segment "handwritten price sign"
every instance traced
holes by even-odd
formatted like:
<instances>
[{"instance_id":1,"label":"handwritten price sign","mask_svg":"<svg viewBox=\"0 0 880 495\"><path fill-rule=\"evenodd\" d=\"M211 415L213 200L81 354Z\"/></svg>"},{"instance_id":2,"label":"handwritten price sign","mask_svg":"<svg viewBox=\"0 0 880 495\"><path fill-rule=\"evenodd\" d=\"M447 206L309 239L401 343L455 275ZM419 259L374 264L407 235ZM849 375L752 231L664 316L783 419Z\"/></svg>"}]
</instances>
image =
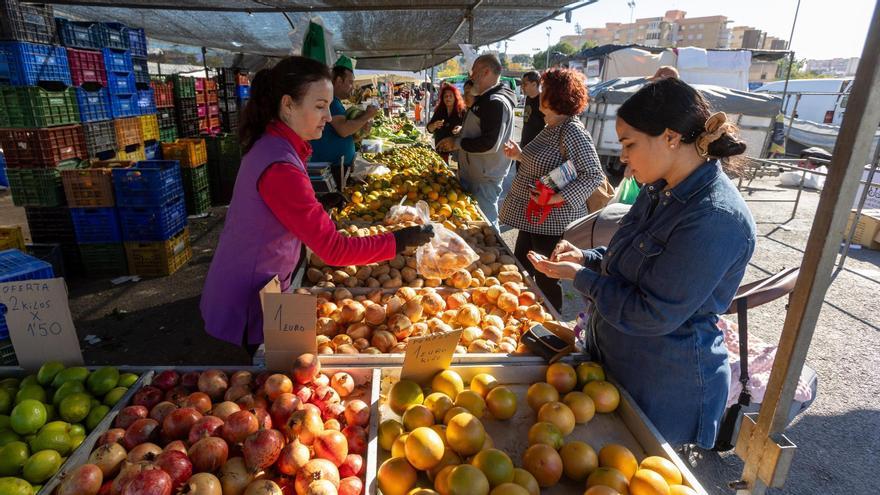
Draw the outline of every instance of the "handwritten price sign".
<instances>
[{"instance_id":1,"label":"handwritten price sign","mask_svg":"<svg viewBox=\"0 0 880 495\"><path fill-rule=\"evenodd\" d=\"M435 334L424 337L410 339L407 344L400 378L414 381L418 383L424 383L431 379L438 372L448 368L451 364L455 349L459 342L462 330Z\"/></svg>"},{"instance_id":2,"label":"handwritten price sign","mask_svg":"<svg viewBox=\"0 0 880 495\"><path fill-rule=\"evenodd\" d=\"M286 370L297 356L304 353L316 353L316 310L317 298L310 294L281 293L277 277L263 288L260 294L263 308L263 326L267 368L271 370Z\"/></svg>"}]
</instances>

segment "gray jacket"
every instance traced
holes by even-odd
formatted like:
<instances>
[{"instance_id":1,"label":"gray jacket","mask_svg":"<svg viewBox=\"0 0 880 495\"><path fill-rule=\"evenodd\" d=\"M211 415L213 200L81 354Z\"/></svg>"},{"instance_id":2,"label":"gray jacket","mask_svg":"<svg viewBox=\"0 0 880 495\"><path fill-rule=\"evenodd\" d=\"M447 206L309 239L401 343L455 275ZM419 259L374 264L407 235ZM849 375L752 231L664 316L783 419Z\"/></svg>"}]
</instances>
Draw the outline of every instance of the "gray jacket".
<instances>
[{"instance_id":1,"label":"gray jacket","mask_svg":"<svg viewBox=\"0 0 880 495\"><path fill-rule=\"evenodd\" d=\"M458 153L459 173L462 179L471 182L494 182L502 180L507 174L512 161L504 155L503 146L511 138L514 127L514 92L500 84L485 92L477 98L465 117L460 137L456 141L461 149Z\"/></svg>"}]
</instances>

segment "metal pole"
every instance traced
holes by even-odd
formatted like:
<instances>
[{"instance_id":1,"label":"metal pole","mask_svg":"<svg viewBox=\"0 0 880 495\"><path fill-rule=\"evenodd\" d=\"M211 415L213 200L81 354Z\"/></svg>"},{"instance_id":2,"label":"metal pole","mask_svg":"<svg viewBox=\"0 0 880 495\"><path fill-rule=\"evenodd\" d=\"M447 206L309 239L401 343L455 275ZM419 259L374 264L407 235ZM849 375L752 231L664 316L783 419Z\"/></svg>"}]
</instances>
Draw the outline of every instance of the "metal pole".
<instances>
[{"instance_id":1,"label":"metal pole","mask_svg":"<svg viewBox=\"0 0 880 495\"><path fill-rule=\"evenodd\" d=\"M875 8L851 94L851 104L846 112L832 156L832 164L824 187L800 268L800 275L791 297L773 368L757 421L748 436L744 435L737 443L737 452L745 461L739 493L764 494L768 484L779 487L785 479L785 465L778 464L772 453L779 453L776 440L789 422L788 413L825 297L839 249L839 244L864 166L867 162L880 116L880 6Z\"/></svg>"},{"instance_id":2,"label":"metal pole","mask_svg":"<svg viewBox=\"0 0 880 495\"><path fill-rule=\"evenodd\" d=\"M875 153L867 179L867 183L864 187L849 230L844 242L843 252L835 272L835 275L841 271L847 258L854 235L866 200L878 166L878 161L880 161L880 143L875 149Z\"/></svg>"},{"instance_id":3,"label":"metal pole","mask_svg":"<svg viewBox=\"0 0 880 495\"><path fill-rule=\"evenodd\" d=\"M202 46L201 50L203 58L203 66L205 73L205 82L204 86L205 96L205 105L207 111L207 91L208 81L210 78L206 60L206 56L207 52L206 47ZM207 130L210 131L210 112L206 111L205 116L205 125Z\"/></svg>"},{"instance_id":4,"label":"metal pole","mask_svg":"<svg viewBox=\"0 0 880 495\"><path fill-rule=\"evenodd\" d=\"M792 27L788 43L789 53L789 61L786 78L783 91L783 101L787 92L788 84L790 80L791 74L794 58L794 51L791 50L793 37L799 11L800 4L800 0L798 0L795 13L792 24Z\"/></svg>"},{"instance_id":5,"label":"metal pole","mask_svg":"<svg viewBox=\"0 0 880 495\"><path fill-rule=\"evenodd\" d=\"M549 26L546 27L547 37L547 50L546 55L545 70L549 70L550 68L550 51L551 47L550 46L551 34L552 28Z\"/></svg>"}]
</instances>

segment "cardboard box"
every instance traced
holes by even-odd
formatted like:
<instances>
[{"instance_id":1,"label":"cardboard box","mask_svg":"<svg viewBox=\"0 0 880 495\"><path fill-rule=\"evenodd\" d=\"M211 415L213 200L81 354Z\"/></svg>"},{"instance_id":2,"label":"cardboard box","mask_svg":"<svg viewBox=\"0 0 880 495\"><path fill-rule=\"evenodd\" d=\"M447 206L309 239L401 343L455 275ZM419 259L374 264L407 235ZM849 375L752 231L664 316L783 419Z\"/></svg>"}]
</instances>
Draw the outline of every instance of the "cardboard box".
<instances>
[{"instance_id":1,"label":"cardboard box","mask_svg":"<svg viewBox=\"0 0 880 495\"><path fill-rule=\"evenodd\" d=\"M878 169L874 175L868 190L868 193L863 207L865 210L870 209L880 209L880 169ZM865 187L866 186L860 183L854 199L853 208L857 208ZM870 174L870 166L865 166L860 181L867 181Z\"/></svg>"},{"instance_id":2,"label":"cardboard box","mask_svg":"<svg viewBox=\"0 0 880 495\"><path fill-rule=\"evenodd\" d=\"M880 209L864 209L855 230L852 243L859 244L868 249L880 250ZM848 235L854 219L856 211L852 210L843 235Z\"/></svg>"}]
</instances>

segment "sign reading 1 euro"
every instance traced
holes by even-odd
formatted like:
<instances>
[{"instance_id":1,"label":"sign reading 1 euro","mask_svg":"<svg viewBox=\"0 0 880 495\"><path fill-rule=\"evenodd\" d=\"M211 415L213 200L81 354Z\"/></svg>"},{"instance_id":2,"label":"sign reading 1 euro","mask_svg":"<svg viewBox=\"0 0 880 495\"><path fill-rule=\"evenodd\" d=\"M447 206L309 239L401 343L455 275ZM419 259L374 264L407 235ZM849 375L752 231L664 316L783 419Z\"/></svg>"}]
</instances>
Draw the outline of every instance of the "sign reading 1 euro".
<instances>
[{"instance_id":1,"label":"sign reading 1 euro","mask_svg":"<svg viewBox=\"0 0 880 495\"><path fill-rule=\"evenodd\" d=\"M34 280L0 283L0 310L4 315L20 367L34 370L49 361L59 361L69 366L84 364L78 338L68 304L68 293L63 277L54 279Z\"/></svg>"},{"instance_id":2,"label":"sign reading 1 euro","mask_svg":"<svg viewBox=\"0 0 880 495\"><path fill-rule=\"evenodd\" d=\"M266 368L272 370L287 370L295 358L304 353L315 353L317 349L316 336L316 296L312 294L295 294L282 292L279 277L274 277L260 292L263 314L263 329L265 346Z\"/></svg>"}]
</instances>

